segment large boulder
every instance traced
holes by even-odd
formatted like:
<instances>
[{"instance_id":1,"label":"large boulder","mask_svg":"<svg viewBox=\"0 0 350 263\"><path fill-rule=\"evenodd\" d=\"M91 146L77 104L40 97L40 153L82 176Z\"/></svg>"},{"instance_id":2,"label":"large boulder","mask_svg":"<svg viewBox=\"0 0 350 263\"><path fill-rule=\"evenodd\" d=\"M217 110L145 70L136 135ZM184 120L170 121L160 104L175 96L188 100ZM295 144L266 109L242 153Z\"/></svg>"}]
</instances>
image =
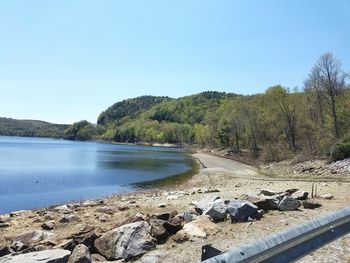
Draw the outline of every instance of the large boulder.
<instances>
[{"instance_id":1,"label":"large boulder","mask_svg":"<svg viewBox=\"0 0 350 263\"><path fill-rule=\"evenodd\" d=\"M232 200L228 202L227 207L227 211L230 216L232 222L247 221L251 218L251 216L255 214L259 210L258 207L250 202L243 200Z\"/></svg>"},{"instance_id":2,"label":"large boulder","mask_svg":"<svg viewBox=\"0 0 350 263\"><path fill-rule=\"evenodd\" d=\"M91 263L92 261L91 255L88 248L85 245L81 244L79 245L77 245L72 252L67 263Z\"/></svg>"},{"instance_id":3,"label":"large boulder","mask_svg":"<svg viewBox=\"0 0 350 263\"><path fill-rule=\"evenodd\" d=\"M118 259L124 259L128 260L141 255L155 248L155 241L151 234L151 227L146 221L140 221L124 225L110 231L103 235L99 238L95 240L94 244L99 253L105 257L109 260Z\"/></svg>"},{"instance_id":4,"label":"large boulder","mask_svg":"<svg viewBox=\"0 0 350 263\"><path fill-rule=\"evenodd\" d=\"M255 205L260 209L264 210L265 211L274 210L278 208L279 201L280 201L277 197L273 196L265 197L267 196L261 197L253 197L249 196L247 199L247 200Z\"/></svg>"},{"instance_id":5,"label":"large boulder","mask_svg":"<svg viewBox=\"0 0 350 263\"><path fill-rule=\"evenodd\" d=\"M1 257L0 259L0 263L67 263L70 253L70 251L61 249L54 249L52 250L46 250L37 252L33 252L14 256L9 256Z\"/></svg>"},{"instance_id":6,"label":"large boulder","mask_svg":"<svg viewBox=\"0 0 350 263\"><path fill-rule=\"evenodd\" d=\"M297 210L301 205L301 203L297 200L289 196L285 196L280 203L279 202L278 209L281 211L290 211Z\"/></svg>"},{"instance_id":7,"label":"large boulder","mask_svg":"<svg viewBox=\"0 0 350 263\"><path fill-rule=\"evenodd\" d=\"M227 215L227 207L225 203L222 199L216 199L203 213L204 215L208 215L209 216L215 221L222 221L226 219Z\"/></svg>"},{"instance_id":8,"label":"large boulder","mask_svg":"<svg viewBox=\"0 0 350 263\"><path fill-rule=\"evenodd\" d=\"M215 194L209 194L211 195L207 195L200 200L196 205L195 209L197 213L201 214L211 206L215 200L220 199L220 196L219 196Z\"/></svg>"}]
</instances>

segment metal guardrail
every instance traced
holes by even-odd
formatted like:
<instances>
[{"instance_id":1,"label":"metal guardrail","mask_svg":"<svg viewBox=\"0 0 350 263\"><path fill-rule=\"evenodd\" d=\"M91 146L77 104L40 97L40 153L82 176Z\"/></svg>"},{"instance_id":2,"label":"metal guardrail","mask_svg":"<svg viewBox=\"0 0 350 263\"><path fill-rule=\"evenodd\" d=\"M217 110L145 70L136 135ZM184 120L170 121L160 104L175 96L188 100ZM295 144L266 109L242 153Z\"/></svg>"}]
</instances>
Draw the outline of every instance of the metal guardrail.
<instances>
[{"instance_id":1,"label":"metal guardrail","mask_svg":"<svg viewBox=\"0 0 350 263\"><path fill-rule=\"evenodd\" d=\"M293 262L319 248L349 233L350 233L350 207L349 207L316 219L312 220L305 223L276 234L273 234L263 239L257 241L253 243L244 245L219 255L213 257L203 261L203 263L256 263L260 262L277 263Z\"/></svg>"}]
</instances>

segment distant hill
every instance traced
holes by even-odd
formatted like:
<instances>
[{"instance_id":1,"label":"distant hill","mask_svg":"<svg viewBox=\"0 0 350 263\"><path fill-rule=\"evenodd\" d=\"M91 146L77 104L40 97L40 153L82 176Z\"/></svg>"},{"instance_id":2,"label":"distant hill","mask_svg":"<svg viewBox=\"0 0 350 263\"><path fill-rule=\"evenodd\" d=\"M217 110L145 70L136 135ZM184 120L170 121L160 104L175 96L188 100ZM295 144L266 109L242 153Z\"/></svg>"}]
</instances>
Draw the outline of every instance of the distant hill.
<instances>
[{"instance_id":1,"label":"distant hill","mask_svg":"<svg viewBox=\"0 0 350 263\"><path fill-rule=\"evenodd\" d=\"M65 138L65 131L70 125L53 124L44 121L32 120L21 120L9 118L4 118L0 117L0 135L7 136L15 136L38 137L42 137Z\"/></svg>"},{"instance_id":2,"label":"distant hill","mask_svg":"<svg viewBox=\"0 0 350 263\"><path fill-rule=\"evenodd\" d=\"M119 121L125 117L130 117L134 118L143 111L144 111L162 102L172 100L172 99L168 97L146 96L138 97L121 101L116 103L110 107L100 114L97 121L98 124L103 125L107 124L109 122Z\"/></svg>"},{"instance_id":3,"label":"distant hill","mask_svg":"<svg viewBox=\"0 0 350 263\"><path fill-rule=\"evenodd\" d=\"M201 129L208 121L211 115L215 113L221 105L237 96L237 94L211 91L174 99L167 97L162 97L144 96L119 102L102 112L98 119L98 123L102 132L99 137L103 139L121 142L149 142L190 143L194 141L194 128Z\"/></svg>"}]
</instances>

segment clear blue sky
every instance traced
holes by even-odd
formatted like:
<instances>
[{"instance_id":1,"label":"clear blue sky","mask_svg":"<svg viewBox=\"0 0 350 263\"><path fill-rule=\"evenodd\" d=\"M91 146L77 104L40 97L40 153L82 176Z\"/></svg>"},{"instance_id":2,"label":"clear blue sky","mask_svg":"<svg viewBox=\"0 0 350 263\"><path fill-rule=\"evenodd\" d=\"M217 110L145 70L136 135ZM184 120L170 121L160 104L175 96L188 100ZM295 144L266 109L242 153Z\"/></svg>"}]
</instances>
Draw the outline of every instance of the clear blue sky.
<instances>
[{"instance_id":1,"label":"clear blue sky","mask_svg":"<svg viewBox=\"0 0 350 263\"><path fill-rule=\"evenodd\" d=\"M288 1L216 0L179 0L175 1L157 0L113 0L109 1L67 0L48 1L44 0L2 0L0 4L0 116L17 118L40 119L58 123L70 123L84 119L94 122L100 112L115 102L127 98L143 95L164 95L175 97L211 90L250 94L262 92L271 85L280 84L290 87L301 86L312 66L321 54L329 51L342 60L344 69L350 70L350 0L292 0Z\"/></svg>"}]
</instances>

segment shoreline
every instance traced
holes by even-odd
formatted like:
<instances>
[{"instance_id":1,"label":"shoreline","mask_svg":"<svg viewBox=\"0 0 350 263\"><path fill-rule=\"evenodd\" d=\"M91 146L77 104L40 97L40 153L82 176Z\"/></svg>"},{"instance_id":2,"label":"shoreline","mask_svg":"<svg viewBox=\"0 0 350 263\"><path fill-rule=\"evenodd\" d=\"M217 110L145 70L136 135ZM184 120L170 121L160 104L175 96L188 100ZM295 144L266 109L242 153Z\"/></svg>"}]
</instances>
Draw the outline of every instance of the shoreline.
<instances>
[{"instance_id":1,"label":"shoreline","mask_svg":"<svg viewBox=\"0 0 350 263\"><path fill-rule=\"evenodd\" d=\"M29 211L18 212L8 216L0 215L0 220L5 221L8 226L0 229L0 247L10 247L14 240L23 234L35 231L43 231L42 226L50 220L55 223L53 229L46 232L39 232L49 234L38 241L33 241L33 245L38 245L44 249L65 248L77 234L87 227L93 228L96 235L101 236L116 228L140 217L147 221L155 215L171 213L181 214L185 212L195 213L193 203L212 195L217 195L224 199L245 199L248 195L255 196L263 189L268 189L279 192L287 189L296 188L311 193L312 182L278 181L270 180L258 181L247 178L234 176L231 170L220 167L214 167L217 161L229 162L225 168L234 168L237 163L229 160L216 159L217 157L202 154L202 161L205 167L201 168L198 173L181 184L156 188L137 192L119 194L96 200L89 200L79 203L66 203L66 205L56 206ZM208 232L205 237L191 237L189 242L185 240L180 241L171 236L165 243L158 244L155 250L151 251L144 256L156 254L160 258L150 262L200 262L201 246L211 244L216 248L224 251L241 244L253 241L262 237L302 223L306 221L345 207L350 204L350 197L348 193L350 183L328 182L317 183L318 197L311 200L323 206L314 210L306 209L285 212L274 210L267 212L260 221L233 224L229 221L218 222L213 225L213 232ZM346 236L336 241L304 258L299 262L316 262L330 255L340 258L347 254L350 243L350 236ZM320 198L326 194L332 194L334 198L330 200ZM253 171L257 169L244 166L236 166ZM137 262L143 262L142 258ZM67 222L63 220L73 220Z\"/></svg>"}]
</instances>

